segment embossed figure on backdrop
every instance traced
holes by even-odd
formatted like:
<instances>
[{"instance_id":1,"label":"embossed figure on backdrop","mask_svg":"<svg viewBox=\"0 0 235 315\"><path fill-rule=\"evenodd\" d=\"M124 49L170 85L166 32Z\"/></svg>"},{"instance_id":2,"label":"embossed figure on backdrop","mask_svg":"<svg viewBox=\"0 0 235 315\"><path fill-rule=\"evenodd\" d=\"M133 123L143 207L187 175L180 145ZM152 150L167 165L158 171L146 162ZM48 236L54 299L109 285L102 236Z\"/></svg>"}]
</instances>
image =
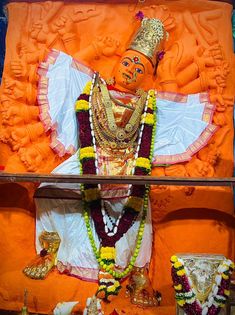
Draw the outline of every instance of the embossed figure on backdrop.
<instances>
[{"instance_id":1,"label":"embossed figure on backdrop","mask_svg":"<svg viewBox=\"0 0 235 315\"><path fill-rule=\"evenodd\" d=\"M38 98L41 122L11 131L6 128L1 140L11 145L19 154L28 171L36 171L39 165L51 155L48 143L36 144L29 148L24 148L28 143L44 133L44 128L51 133L51 147L62 157L70 153L70 157L52 171L59 174L146 175L151 173L151 168L164 164L175 166L179 162L189 161L197 151L206 145L218 127L211 123L215 107L209 102L207 92L189 95L161 92L147 88L149 78L155 78L156 70L160 80L160 85L169 87L174 92L179 81L186 93L191 89L197 93L202 89L196 71L190 72L194 74L194 80L182 82L183 78L188 78L183 72L195 67L195 62L189 60L185 68L179 64L177 80L171 80L176 76L171 70L173 57L180 54L181 45L173 45L173 49L164 56L165 60L164 65L172 76L169 80L163 79L164 66L157 68L164 54L163 48L168 35L169 19L163 22L159 19L144 17L141 11L137 15L141 23L113 71L113 80L106 80L86 65L89 61L102 55L111 56L119 49L119 42L109 37L99 38L86 48L74 54L76 36L66 18L61 18L56 25L60 38L73 57L56 49L50 52L46 61L41 63L38 72L40 76L38 87ZM129 289L132 303L144 306L152 306L158 303L156 295L151 287L147 272L151 256L152 232L148 187L133 185L87 185L71 184L47 185L43 184L40 189L48 189L56 195L54 199L36 198L37 211L36 220L36 245L38 256L23 271L29 278L44 279L55 266L62 272L87 280L98 280L97 296L110 301L120 290L120 280L130 274L130 284ZM3 122L7 127L14 123L11 118L24 120L26 124L36 118L39 112L32 100L28 99L30 106L8 107L3 113ZM29 72L20 61L10 64L15 77L20 76L29 78L26 88L34 90L37 79L34 71ZM5 92L10 95L13 89L17 99L34 98L34 93L24 93L21 83L5 79ZM41 26L35 25L31 35L33 41L41 33ZM60 198L61 192L68 189L75 198L65 199ZM48 48L47 38L42 36L36 42ZM43 54L37 54L37 60L41 62ZM216 161L216 150L211 158ZM214 81L208 78L208 84ZM204 89L211 88L205 84Z\"/></svg>"}]
</instances>

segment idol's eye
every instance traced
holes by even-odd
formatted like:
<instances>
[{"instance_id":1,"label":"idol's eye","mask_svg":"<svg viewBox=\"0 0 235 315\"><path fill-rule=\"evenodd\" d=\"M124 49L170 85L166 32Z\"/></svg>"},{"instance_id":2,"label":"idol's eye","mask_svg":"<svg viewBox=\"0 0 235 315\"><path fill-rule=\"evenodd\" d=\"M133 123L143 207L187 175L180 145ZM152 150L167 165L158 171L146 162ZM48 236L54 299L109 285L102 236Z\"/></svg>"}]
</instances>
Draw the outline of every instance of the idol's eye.
<instances>
[{"instance_id":1,"label":"idol's eye","mask_svg":"<svg viewBox=\"0 0 235 315\"><path fill-rule=\"evenodd\" d=\"M135 68L135 71L140 74L143 74L143 70L139 68Z\"/></svg>"},{"instance_id":2,"label":"idol's eye","mask_svg":"<svg viewBox=\"0 0 235 315\"><path fill-rule=\"evenodd\" d=\"M124 60L123 62L122 60L122 65L125 65L123 66L128 67L130 65L129 62Z\"/></svg>"}]
</instances>

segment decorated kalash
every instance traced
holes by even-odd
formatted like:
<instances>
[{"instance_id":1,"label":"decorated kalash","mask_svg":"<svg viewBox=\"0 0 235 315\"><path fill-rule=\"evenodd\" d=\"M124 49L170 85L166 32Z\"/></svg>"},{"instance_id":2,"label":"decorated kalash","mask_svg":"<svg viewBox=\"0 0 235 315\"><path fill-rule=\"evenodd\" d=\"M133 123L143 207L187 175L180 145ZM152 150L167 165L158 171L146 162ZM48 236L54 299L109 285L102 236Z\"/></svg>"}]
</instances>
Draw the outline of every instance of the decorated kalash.
<instances>
[{"instance_id":1,"label":"decorated kalash","mask_svg":"<svg viewBox=\"0 0 235 315\"><path fill-rule=\"evenodd\" d=\"M217 129L211 122L214 107L208 102L207 95L197 95L181 96L173 93L167 96L152 89L146 91L141 88L146 76L155 74L157 65L164 56L164 42L169 38L162 21L158 19L145 17L141 11L135 17L140 20L140 25L126 50L113 70L113 79L106 80L81 62L62 52L55 50L51 51L46 62L41 63L39 70L40 75L38 97L42 121L49 126L53 126L52 145L60 155L72 153L71 157L57 167L53 172L61 174L110 175L149 175L152 167L161 164L163 160L170 164L176 163L177 159L189 160L198 149L204 146ZM65 187L76 191L82 198L79 200L37 199L36 245L39 256L24 269L25 276L35 279L44 279L55 266L61 271L89 281L98 281L96 298L109 302L120 292L122 279L130 277L130 283L127 288L132 303L142 307L156 307L160 301L160 294L152 289L147 272L151 257L152 233L149 198L149 187L142 185L119 186L115 185L100 185L96 183ZM187 130L189 137L183 135L179 141L167 142L166 123L165 119L173 115L177 120L172 133L181 125L183 134ZM174 256L172 259L176 268L180 268L180 276L183 272L181 261ZM184 290L180 281L175 284L176 290ZM191 146L190 154L181 150ZM207 114L206 120L202 114L205 110ZM207 314L197 311L195 314Z\"/></svg>"}]
</instances>

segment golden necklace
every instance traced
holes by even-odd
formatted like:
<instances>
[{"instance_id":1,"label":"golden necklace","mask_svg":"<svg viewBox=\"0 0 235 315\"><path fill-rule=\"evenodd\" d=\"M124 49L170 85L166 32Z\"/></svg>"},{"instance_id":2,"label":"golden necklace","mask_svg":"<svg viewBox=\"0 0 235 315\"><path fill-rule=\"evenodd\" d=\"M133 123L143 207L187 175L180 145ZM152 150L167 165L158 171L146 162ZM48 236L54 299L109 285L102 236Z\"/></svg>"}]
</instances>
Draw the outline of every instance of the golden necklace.
<instances>
[{"instance_id":1,"label":"golden necklace","mask_svg":"<svg viewBox=\"0 0 235 315\"><path fill-rule=\"evenodd\" d=\"M93 90L92 97L93 122L95 134L96 139L100 147L102 147L105 151L109 153L111 152L116 155L122 155L126 152L119 152L128 148L135 149L136 145L136 141L138 134L139 124L146 100L147 94L145 93L139 98L134 109L130 105L128 106L117 100L112 97L109 92L106 85L97 77L96 83ZM114 103L121 103L123 107L131 108L133 112L128 122L124 128L117 126L113 111Z\"/></svg>"}]
</instances>

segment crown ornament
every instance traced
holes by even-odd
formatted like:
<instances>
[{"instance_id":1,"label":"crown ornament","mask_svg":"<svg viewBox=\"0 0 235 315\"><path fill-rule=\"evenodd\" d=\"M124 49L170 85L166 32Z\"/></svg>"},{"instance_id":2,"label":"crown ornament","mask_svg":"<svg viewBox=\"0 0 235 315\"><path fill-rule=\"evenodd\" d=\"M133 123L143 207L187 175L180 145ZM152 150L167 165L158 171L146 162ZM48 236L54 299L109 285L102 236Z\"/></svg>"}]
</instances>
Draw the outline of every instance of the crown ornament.
<instances>
[{"instance_id":1,"label":"crown ornament","mask_svg":"<svg viewBox=\"0 0 235 315\"><path fill-rule=\"evenodd\" d=\"M133 50L139 52L148 58L151 62L154 67L157 61L157 56L159 52L163 50L164 41L168 38L168 33L167 33L161 20L154 18L149 18L143 17L141 23L141 25L135 34L127 50Z\"/></svg>"}]
</instances>

